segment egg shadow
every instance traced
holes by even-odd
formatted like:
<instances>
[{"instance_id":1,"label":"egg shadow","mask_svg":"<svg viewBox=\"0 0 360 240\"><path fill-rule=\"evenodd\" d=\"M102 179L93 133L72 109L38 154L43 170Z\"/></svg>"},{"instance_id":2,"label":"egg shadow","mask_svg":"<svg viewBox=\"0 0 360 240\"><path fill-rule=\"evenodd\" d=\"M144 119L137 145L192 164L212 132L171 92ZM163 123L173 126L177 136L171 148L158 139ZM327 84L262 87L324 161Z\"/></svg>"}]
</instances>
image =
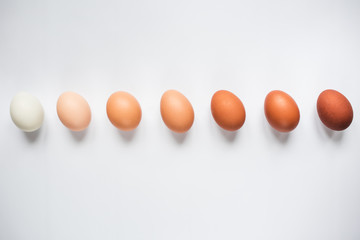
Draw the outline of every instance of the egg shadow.
<instances>
[{"instance_id":1,"label":"egg shadow","mask_svg":"<svg viewBox=\"0 0 360 240\"><path fill-rule=\"evenodd\" d=\"M313 113L315 123L317 130L318 133L322 136L327 136L325 137L332 140L335 142L341 142L341 139L342 141L344 135L344 131L335 131L330 129L323 124L319 117L316 109L315 108Z\"/></svg>"},{"instance_id":2,"label":"egg shadow","mask_svg":"<svg viewBox=\"0 0 360 240\"><path fill-rule=\"evenodd\" d=\"M88 128L87 128L81 131L71 131L70 129L70 132L74 140L76 140L78 142L84 141L83 140L86 136L88 132Z\"/></svg>"},{"instance_id":3,"label":"egg shadow","mask_svg":"<svg viewBox=\"0 0 360 240\"><path fill-rule=\"evenodd\" d=\"M125 142L131 142L134 138L136 134L137 130L137 127L136 129L128 131L118 130L119 135L120 135Z\"/></svg>"},{"instance_id":4,"label":"egg shadow","mask_svg":"<svg viewBox=\"0 0 360 240\"><path fill-rule=\"evenodd\" d=\"M188 132L182 133L178 133L171 131L171 133L173 137L178 144L183 144L185 141L188 135Z\"/></svg>"},{"instance_id":5,"label":"egg shadow","mask_svg":"<svg viewBox=\"0 0 360 240\"><path fill-rule=\"evenodd\" d=\"M238 130L234 131L228 131L220 127L213 118L213 116L210 111L209 115L209 119L211 128L215 127L220 134L228 141L226 142L230 142L230 143L234 142L238 135Z\"/></svg>"},{"instance_id":6,"label":"egg shadow","mask_svg":"<svg viewBox=\"0 0 360 240\"><path fill-rule=\"evenodd\" d=\"M268 127L272 129L271 130L272 133L277 139L280 143L285 144L289 141L290 136L290 132L280 132L274 129L269 125Z\"/></svg>"},{"instance_id":7,"label":"egg shadow","mask_svg":"<svg viewBox=\"0 0 360 240\"><path fill-rule=\"evenodd\" d=\"M274 137L271 138L275 138L277 141L278 142L284 145L286 145L289 141L291 132L280 132L274 129L268 122L265 116L263 116L263 125L265 129L265 130L268 134L270 131L270 135Z\"/></svg>"},{"instance_id":8,"label":"egg shadow","mask_svg":"<svg viewBox=\"0 0 360 240\"><path fill-rule=\"evenodd\" d=\"M30 143L34 143L39 139L40 133L42 130L42 126L41 128L35 131L31 132L24 132L25 137L28 142Z\"/></svg>"},{"instance_id":9,"label":"egg shadow","mask_svg":"<svg viewBox=\"0 0 360 240\"><path fill-rule=\"evenodd\" d=\"M218 130L219 132L220 130L221 135L229 142L234 142L238 135L238 130L234 131L228 131L224 129L219 126L217 126Z\"/></svg>"}]
</instances>

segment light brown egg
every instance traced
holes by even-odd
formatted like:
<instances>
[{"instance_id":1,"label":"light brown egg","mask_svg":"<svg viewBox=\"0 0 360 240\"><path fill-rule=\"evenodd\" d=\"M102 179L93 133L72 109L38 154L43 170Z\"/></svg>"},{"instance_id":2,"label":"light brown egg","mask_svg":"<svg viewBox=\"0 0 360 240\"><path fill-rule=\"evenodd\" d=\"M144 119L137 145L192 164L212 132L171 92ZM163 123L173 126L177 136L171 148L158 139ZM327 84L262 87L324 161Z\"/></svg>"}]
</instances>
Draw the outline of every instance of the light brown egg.
<instances>
[{"instance_id":1,"label":"light brown egg","mask_svg":"<svg viewBox=\"0 0 360 240\"><path fill-rule=\"evenodd\" d=\"M141 106L134 96L126 92L122 91L119 91L112 94L109 98L106 105L107 115L111 123L117 128L124 131L129 131L135 129L139 124L141 120L142 116Z\"/></svg>"},{"instance_id":2,"label":"light brown egg","mask_svg":"<svg viewBox=\"0 0 360 240\"><path fill-rule=\"evenodd\" d=\"M162 118L167 127L171 130L178 133L183 133L189 130L194 122L194 111L192 106L188 99L184 95L179 92L175 90L167 90L162 96L160 104L160 109Z\"/></svg>"},{"instance_id":3,"label":"light brown egg","mask_svg":"<svg viewBox=\"0 0 360 240\"><path fill-rule=\"evenodd\" d=\"M328 89L322 92L319 96L317 102L317 109L319 117L323 124L329 128L336 131L340 131L344 130L349 127L352 122L353 118L353 110L351 104L346 97L339 92L335 90Z\"/></svg>"},{"instance_id":4,"label":"light brown egg","mask_svg":"<svg viewBox=\"0 0 360 240\"><path fill-rule=\"evenodd\" d=\"M223 90L218 90L213 96L211 102L211 111L214 119L220 127L226 130L231 131L235 131L241 128L245 121L246 115L244 106L240 99L235 95L229 91Z\"/></svg>"},{"instance_id":5,"label":"light brown egg","mask_svg":"<svg viewBox=\"0 0 360 240\"><path fill-rule=\"evenodd\" d=\"M87 128L91 120L91 112L90 107L87 101L83 97L78 94L74 92L68 91L60 95L57 102L57 113L60 120L66 127L73 131L81 131Z\"/></svg>"},{"instance_id":6,"label":"light brown egg","mask_svg":"<svg viewBox=\"0 0 360 240\"><path fill-rule=\"evenodd\" d=\"M268 121L271 126L275 129L281 132L289 132L295 129L299 122L300 118L300 114L299 109L296 103L292 97L283 91L275 90L269 93L266 97L264 105L265 114Z\"/></svg>"}]
</instances>

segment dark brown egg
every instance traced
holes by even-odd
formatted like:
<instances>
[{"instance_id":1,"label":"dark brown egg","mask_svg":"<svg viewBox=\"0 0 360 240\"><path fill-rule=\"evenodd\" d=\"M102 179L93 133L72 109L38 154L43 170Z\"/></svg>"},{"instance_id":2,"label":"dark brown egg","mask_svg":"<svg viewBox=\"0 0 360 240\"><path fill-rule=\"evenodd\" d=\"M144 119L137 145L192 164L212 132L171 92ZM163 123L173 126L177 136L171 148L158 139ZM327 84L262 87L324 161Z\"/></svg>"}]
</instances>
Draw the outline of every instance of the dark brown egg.
<instances>
[{"instance_id":1,"label":"dark brown egg","mask_svg":"<svg viewBox=\"0 0 360 240\"><path fill-rule=\"evenodd\" d=\"M317 111L320 119L324 125L331 129L336 131L340 131L344 130L349 127L353 119L353 110L351 105L347 98L339 92L335 90L328 89L322 92L319 96L317 102Z\"/></svg>"},{"instance_id":2,"label":"dark brown egg","mask_svg":"<svg viewBox=\"0 0 360 240\"><path fill-rule=\"evenodd\" d=\"M300 118L300 114L299 109L296 103L292 97L286 93L278 90L274 90L269 93L266 97L264 107L265 115L270 125L275 129L281 132L289 132L295 129L299 122Z\"/></svg>"},{"instance_id":3,"label":"dark brown egg","mask_svg":"<svg viewBox=\"0 0 360 240\"><path fill-rule=\"evenodd\" d=\"M213 96L211 102L211 111L214 119L219 126L226 130L231 131L235 131L242 127L245 121L246 115L244 106L240 99L237 96L230 92L225 90L218 90Z\"/></svg>"}]
</instances>

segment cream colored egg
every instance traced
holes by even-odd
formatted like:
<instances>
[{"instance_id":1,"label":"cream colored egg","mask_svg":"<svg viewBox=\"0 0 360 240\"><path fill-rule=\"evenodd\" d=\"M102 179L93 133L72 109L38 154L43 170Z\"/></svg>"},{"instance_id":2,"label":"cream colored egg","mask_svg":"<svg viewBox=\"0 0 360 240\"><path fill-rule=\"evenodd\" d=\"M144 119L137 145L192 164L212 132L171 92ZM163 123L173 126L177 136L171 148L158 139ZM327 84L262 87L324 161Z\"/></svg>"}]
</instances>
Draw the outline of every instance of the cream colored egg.
<instances>
[{"instance_id":1,"label":"cream colored egg","mask_svg":"<svg viewBox=\"0 0 360 240\"><path fill-rule=\"evenodd\" d=\"M34 96L28 93L24 92L20 92L14 96L11 102L10 107L10 113L12 120L18 128L26 132L31 132L35 131L41 127L43 123L44 117L44 111L42 106L39 100Z\"/></svg>"}]
</instances>

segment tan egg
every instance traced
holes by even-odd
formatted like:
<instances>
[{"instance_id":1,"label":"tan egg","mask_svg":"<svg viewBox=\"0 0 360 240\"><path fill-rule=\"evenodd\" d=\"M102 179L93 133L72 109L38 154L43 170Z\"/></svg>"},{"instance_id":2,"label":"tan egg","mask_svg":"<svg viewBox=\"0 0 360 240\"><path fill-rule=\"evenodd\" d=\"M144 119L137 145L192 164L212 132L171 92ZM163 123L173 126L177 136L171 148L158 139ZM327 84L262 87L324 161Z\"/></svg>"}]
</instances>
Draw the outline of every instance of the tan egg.
<instances>
[{"instance_id":1,"label":"tan egg","mask_svg":"<svg viewBox=\"0 0 360 240\"><path fill-rule=\"evenodd\" d=\"M278 90L274 90L269 93L266 97L264 105L264 109L266 117L270 125L275 129L281 132L289 132L296 128L299 122L300 118L300 114L299 109L296 103L292 97L286 93Z\"/></svg>"},{"instance_id":2,"label":"tan egg","mask_svg":"<svg viewBox=\"0 0 360 240\"><path fill-rule=\"evenodd\" d=\"M57 113L60 120L66 127L73 131L81 131L87 128L91 120L91 112L90 107L87 101L83 97L78 94L74 92L68 91L60 95L57 102Z\"/></svg>"},{"instance_id":3,"label":"tan egg","mask_svg":"<svg viewBox=\"0 0 360 240\"><path fill-rule=\"evenodd\" d=\"M129 131L134 129L138 126L140 122L142 117L142 113L140 105L136 98L130 94L123 91L119 91L112 94L108 99L106 108L108 117L111 123L117 128L124 131Z\"/></svg>"},{"instance_id":4,"label":"tan egg","mask_svg":"<svg viewBox=\"0 0 360 240\"><path fill-rule=\"evenodd\" d=\"M160 104L160 109L162 118L167 127L171 130L178 133L183 133L189 130L194 122L194 111L192 106L188 99L184 95L179 92L175 90L167 90L162 96Z\"/></svg>"},{"instance_id":5,"label":"tan egg","mask_svg":"<svg viewBox=\"0 0 360 240\"><path fill-rule=\"evenodd\" d=\"M246 115L244 106L240 99L235 95L229 91L223 90L218 90L213 96L211 102L211 111L214 119L219 126L224 129L230 131L235 131L241 128L245 121Z\"/></svg>"},{"instance_id":6,"label":"tan egg","mask_svg":"<svg viewBox=\"0 0 360 240\"><path fill-rule=\"evenodd\" d=\"M349 127L352 122L353 118L353 110L351 104L347 98L339 92L335 90L328 89L322 92L319 96L317 102L317 109L319 117L323 124L329 128L336 131L340 131L344 130Z\"/></svg>"}]
</instances>

